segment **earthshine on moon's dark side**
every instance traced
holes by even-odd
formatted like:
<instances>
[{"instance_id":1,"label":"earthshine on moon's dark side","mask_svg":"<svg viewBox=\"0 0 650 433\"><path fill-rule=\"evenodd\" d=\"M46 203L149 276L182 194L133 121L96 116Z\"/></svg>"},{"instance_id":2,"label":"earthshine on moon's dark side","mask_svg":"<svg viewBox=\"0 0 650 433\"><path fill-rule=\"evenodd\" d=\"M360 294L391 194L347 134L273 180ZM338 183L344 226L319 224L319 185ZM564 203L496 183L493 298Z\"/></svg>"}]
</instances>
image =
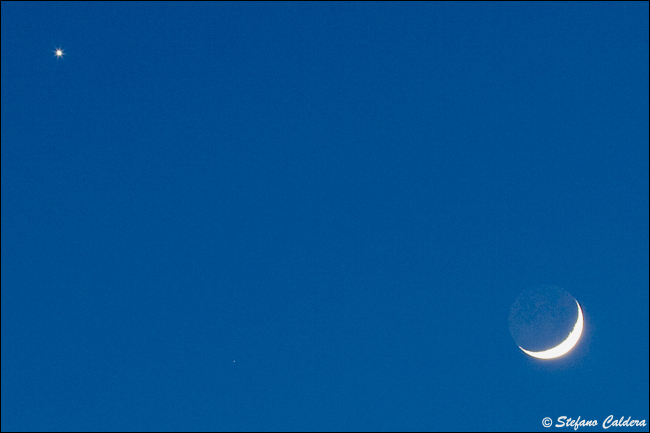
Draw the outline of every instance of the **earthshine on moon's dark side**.
<instances>
[{"instance_id":1,"label":"earthshine on moon's dark side","mask_svg":"<svg viewBox=\"0 0 650 433\"><path fill-rule=\"evenodd\" d=\"M526 290L521 293L513 304L510 311L509 322L510 331L515 341L520 348L535 352L541 352L557 346L567 339L576 325L579 312L575 298L563 289L549 285L534 287Z\"/></svg>"}]
</instances>

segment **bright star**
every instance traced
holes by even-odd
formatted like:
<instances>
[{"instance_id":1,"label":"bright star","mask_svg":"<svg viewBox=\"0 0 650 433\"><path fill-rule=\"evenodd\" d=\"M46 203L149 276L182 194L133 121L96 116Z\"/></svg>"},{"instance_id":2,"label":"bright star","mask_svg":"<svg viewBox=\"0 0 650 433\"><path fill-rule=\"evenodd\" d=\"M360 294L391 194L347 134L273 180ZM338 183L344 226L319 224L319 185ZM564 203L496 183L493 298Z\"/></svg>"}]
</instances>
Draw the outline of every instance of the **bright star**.
<instances>
[{"instance_id":1,"label":"bright star","mask_svg":"<svg viewBox=\"0 0 650 433\"><path fill-rule=\"evenodd\" d=\"M55 53L55 57L60 58L64 55L65 55L64 50L61 48L56 48L55 51L52 51Z\"/></svg>"}]
</instances>

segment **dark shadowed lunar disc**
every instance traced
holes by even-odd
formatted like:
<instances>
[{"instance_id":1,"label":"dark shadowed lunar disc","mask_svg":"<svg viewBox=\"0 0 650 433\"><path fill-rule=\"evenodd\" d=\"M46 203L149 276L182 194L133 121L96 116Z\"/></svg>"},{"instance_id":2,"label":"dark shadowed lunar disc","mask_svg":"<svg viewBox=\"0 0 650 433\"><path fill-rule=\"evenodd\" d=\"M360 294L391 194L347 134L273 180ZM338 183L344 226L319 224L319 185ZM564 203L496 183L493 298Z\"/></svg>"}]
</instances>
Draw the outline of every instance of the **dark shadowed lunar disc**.
<instances>
[{"instance_id":1,"label":"dark shadowed lunar disc","mask_svg":"<svg viewBox=\"0 0 650 433\"><path fill-rule=\"evenodd\" d=\"M579 307L574 297L564 290L554 286L544 285L526 290L519 295L511 308L509 319L510 331L517 345L522 349L533 352L540 352L548 350L557 346L564 342L572 332L578 321Z\"/></svg>"}]
</instances>

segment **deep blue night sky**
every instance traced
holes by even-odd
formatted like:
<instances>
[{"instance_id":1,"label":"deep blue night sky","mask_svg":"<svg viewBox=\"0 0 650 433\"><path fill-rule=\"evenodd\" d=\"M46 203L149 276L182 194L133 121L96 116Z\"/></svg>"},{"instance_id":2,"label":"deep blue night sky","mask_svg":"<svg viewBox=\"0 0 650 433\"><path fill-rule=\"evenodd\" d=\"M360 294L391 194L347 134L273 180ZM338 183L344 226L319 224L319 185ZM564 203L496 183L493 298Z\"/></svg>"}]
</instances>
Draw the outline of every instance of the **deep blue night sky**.
<instances>
[{"instance_id":1,"label":"deep blue night sky","mask_svg":"<svg viewBox=\"0 0 650 433\"><path fill-rule=\"evenodd\" d=\"M608 415L649 421L649 186L649 13L648 2L570 3L110 3L1 2L2 431L187 430L410 430L575 431L571 428L542 428L543 417L598 420L597 432ZM579 344L565 357L551 361L533 360L518 349L508 329L509 308L522 289L548 283L570 292L584 308L585 329ZM58 60L52 51L60 45L66 54Z\"/></svg>"}]
</instances>

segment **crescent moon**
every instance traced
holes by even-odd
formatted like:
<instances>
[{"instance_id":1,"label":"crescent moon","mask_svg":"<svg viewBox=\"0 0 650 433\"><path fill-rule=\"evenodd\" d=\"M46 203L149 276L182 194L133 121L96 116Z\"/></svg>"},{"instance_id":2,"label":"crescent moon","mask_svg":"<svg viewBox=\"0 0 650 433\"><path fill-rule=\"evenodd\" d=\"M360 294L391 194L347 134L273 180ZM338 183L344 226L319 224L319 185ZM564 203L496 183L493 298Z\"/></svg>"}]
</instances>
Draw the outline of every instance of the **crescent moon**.
<instances>
[{"instance_id":1,"label":"crescent moon","mask_svg":"<svg viewBox=\"0 0 650 433\"><path fill-rule=\"evenodd\" d=\"M566 339L562 343L550 349L542 351L536 352L529 351L524 349L520 346L519 347L523 352L533 357L541 359L551 359L559 357L569 352L577 343L582 333L584 324L584 319L580 305L576 301L578 308L578 319L572 331Z\"/></svg>"}]
</instances>

